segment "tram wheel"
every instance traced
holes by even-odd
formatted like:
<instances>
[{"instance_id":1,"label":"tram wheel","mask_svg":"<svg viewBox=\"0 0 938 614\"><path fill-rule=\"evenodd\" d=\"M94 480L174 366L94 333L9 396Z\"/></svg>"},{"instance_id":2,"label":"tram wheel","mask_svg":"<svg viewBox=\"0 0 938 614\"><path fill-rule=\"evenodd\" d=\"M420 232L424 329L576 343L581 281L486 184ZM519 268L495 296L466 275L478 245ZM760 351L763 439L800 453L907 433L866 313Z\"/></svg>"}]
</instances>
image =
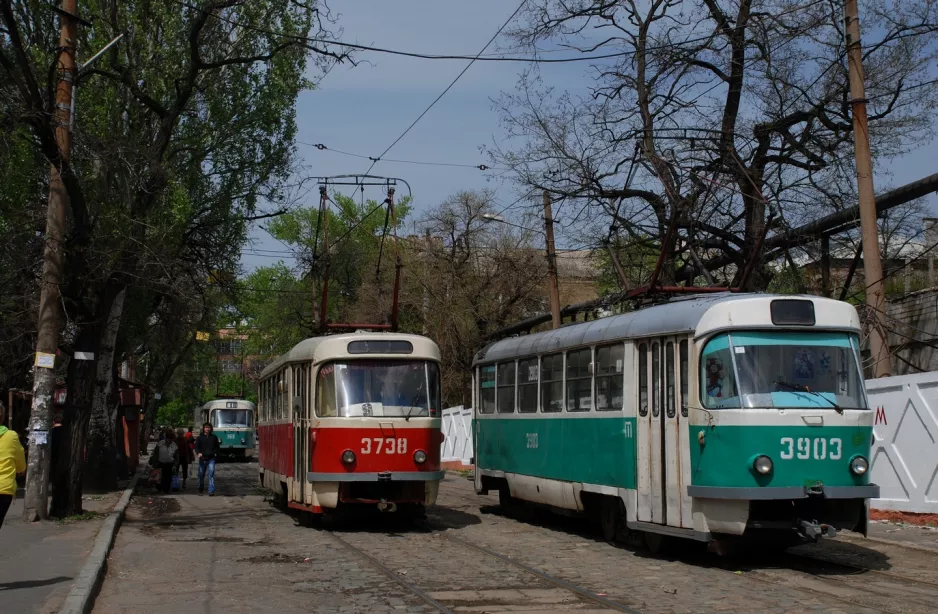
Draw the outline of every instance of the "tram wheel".
<instances>
[{"instance_id":1,"label":"tram wheel","mask_svg":"<svg viewBox=\"0 0 938 614\"><path fill-rule=\"evenodd\" d=\"M671 541L669 537L661 534L649 532L644 532L644 540L646 548L654 555L660 555L664 554L668 551L671 544Z\"/></svg>"},{"instance_id":2,"label":"tram wheel","mask_svg":"<svg viewBox=\"0 0 938 614\"><path fill-rule=\"evenodd\" d=\"M510 515L517 511L517 501L511 496L509 487L505 484L500 487L498 492L499 494L499 505L503 514Z\"/></svg>"},{"instance_id":3,"label":"tram wheel","mask_svg":"<svg viewBox=\"0 0 938 614\"><path fill-rule=\"evenodd\" d=\"M601 501L600 510L600 516L603 538L608 542L613 542L618 539L624 524L624 516L621 509L621 503L617 498L607 497L603 497Z\"/></svg>"}]
</instances>

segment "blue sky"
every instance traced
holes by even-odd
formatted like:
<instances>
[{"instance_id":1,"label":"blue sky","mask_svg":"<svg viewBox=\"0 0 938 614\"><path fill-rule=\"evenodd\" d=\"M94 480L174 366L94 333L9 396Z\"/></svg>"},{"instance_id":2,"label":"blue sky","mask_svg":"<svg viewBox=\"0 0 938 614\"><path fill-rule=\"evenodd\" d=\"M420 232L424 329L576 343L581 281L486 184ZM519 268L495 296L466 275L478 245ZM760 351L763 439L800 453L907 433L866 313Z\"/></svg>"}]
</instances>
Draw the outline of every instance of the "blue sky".
<instances>
[{"instance_id":1,"label":"blue sky","mask_svg":"<svg viewBox=\"0 0 938 614\"><path fill-rule=\"evenodd\" d=\"M334 68L317 90L301 94L298 104L299 141L375 157L391 144L466 65L466 60L432 61L359 51L357 68L347 64ZM330 6L339 19L343 40L381 47L436 54L476 55L517 6L516 1L494 0L330 0ZM449 92L386 157L409 160L470 164L491 164L479 148L501 137L497 112L492 109L491 99L514 87L523 64L506 62L476 62ZM406 164L381 161L371 174L401 177L412 186L416 216L457 191L490 187L497 190L499 202L508 204L517 198L518 190L491 171ZM875 168L876 192L930 175L938 149L932 142L887 168ZM371 162L298 144L299 153L312 176L364 173ZM280 258L293 265L285 247L257 226L252 232L253 246L246 249L241 261L246 269L272 264ZM588 84L583 64L540 65L546 83L582 91ZM319 195L314 187L307 197L309 205L315 205ZM365 196L380 200L383 194L373 187ZM563 246L563 236L558 236L558 245ZM929 201L934 210L935 196Z\"/></svg>"}]
</instances>

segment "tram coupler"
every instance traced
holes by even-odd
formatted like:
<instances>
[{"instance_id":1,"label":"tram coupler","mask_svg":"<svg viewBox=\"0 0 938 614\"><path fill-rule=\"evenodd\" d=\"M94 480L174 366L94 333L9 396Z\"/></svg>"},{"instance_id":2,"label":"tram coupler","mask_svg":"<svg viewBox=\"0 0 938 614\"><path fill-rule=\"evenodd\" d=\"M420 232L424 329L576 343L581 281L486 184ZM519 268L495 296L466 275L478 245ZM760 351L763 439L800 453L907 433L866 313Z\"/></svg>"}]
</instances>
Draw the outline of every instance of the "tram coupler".
<instances>
[{"instance_id":1,"label":"tram coupler","mask_svg":"<svg viewBox=\"0 0 938 614\"><path fill-rule=\"evenodd\" d=\"M832 526L827 524L820 524L815 521L799 520L800 527L799 532L807 539L817 542L820 537L836 537L837 533L836 529Z\"/></svg>"},{"instance_id":2,"label":"tram coupler","mask_svg":"<svg viewBox=\"0 0 938 614\"><path fill-rule=\"evenodd\" d=\"M377 509L382 513L386 512L390 512L392 513L397 511L397 507L396 503L392 502L388 502L383 499L377 503Z\"/></svg>"}]
</instances>

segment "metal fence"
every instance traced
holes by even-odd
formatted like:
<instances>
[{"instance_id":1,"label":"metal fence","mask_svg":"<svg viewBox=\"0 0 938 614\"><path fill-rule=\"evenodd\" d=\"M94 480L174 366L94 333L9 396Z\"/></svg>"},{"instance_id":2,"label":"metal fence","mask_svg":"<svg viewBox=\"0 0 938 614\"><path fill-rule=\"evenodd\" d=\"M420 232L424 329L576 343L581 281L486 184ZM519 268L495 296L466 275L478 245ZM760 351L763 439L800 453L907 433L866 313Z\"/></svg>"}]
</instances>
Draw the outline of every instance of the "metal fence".
<instances>
[{"instance_id":1,"label":"metal fence","mask_svg":"<svg viewBox=\"0 0 938 614\"><path fill-rule=\"evenodd\" d=\"M938 371L918 374L867 380L866 385L870 406L875 413L874 424L874 443L871 462L871 482L880 485L882 498L871 501L871 508L923 513L938 513L938 421Z\"/></svg>"},{"instance_id":2,"label":"metal fence","mask_svg":"<svg viewBox=\"0 0 938 614\"><path fill-rule=\"evenodd\" d=\"M472 433L472 409L461 406L457 406L442 410L442 430L445 438L442 444L441 455L441 462L451 466L458 465L470 466L473 448Z\"/></svg>"}]
</instances>

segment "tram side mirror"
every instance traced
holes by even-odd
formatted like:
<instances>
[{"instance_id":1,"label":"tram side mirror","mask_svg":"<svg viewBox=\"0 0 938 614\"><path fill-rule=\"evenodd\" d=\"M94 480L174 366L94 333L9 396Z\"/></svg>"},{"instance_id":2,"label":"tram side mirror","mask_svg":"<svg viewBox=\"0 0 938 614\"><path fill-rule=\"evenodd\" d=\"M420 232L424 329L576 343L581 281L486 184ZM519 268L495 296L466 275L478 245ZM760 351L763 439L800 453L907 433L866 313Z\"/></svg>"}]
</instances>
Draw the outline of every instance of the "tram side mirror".
<instances>
[{"instance_id":1,"label":"tram side mirror","mask_svg":"<svg viewBox=\"0 0 938 614\"><path fill-rule=\"evenodd\" d=\"M277 383L277 387L278 393L283 393L284 391L284 387L283 380L279 380Z\"/></svg>"}]
</instances>

